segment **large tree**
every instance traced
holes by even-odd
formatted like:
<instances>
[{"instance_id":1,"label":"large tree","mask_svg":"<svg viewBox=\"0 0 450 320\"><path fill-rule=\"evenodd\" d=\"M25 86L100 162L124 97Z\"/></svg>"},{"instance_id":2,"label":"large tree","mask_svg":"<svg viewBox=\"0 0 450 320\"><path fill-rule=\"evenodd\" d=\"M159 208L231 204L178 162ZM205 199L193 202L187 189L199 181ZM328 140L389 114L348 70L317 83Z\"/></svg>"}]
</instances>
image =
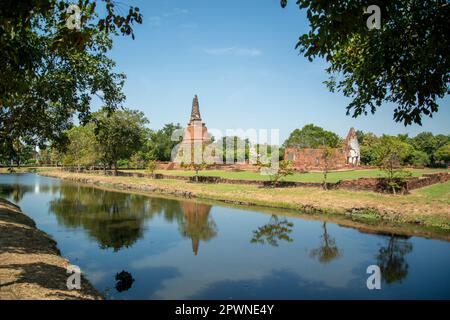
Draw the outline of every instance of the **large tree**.
<instances>
[{"instance_id":1,"label":"large tree","mask_svg":"<svg viewBox=\"0 0 450 320\"><path fill-rule=\"evenodd\" d=\"M126 10L126 5L118 8L114 0L97 1L91 0L76 1L80 13L69 9L70 1L58 0L27 0L21 1L5 0L0 7L0 97L0 140L11 145L15 139L33 139L36 143L43 144L50 139L60 143L67 142L63 133L70 128L72 117L77 114L83 123L89 118L91 96L98 95L109 109L115 109L123 100L122 87L124 76L114 71L114 62L106 56L112 45L112 36L121 33L126 35L133 34L132 23L141 23L142 19L138 8L130 7ZM76 17L80 17L79 24L74 24ZM116 12L126 12L123 15Z\"/></svg>"},{"instance_id":2,"label":"large tree","mask_svg":"<svg viewBox=\"0 0 450 320\"><path fill-rule=\"evenodd\" d=\"M172 151L179 142L174 139L176 135L176 131L180 130L183 128L178 124L169 123L165 125L162 129L152 132L150 136L150 140L147 141L145 148L148 159L147 160L151 159L161 161L171 161Z\"/></svg>"},{"instance_id":3,"label":"large tree","mask_svg":"<svg viewBox=\"0 0 450 320\"><path fill-rule=\"evenodd\" d=\"M444 135L440 134L438 135L434 135L430 132L423 132L411 139L411 143L414 148L418 151L422 152L428 155L431 161L431 165L435 165L437 161L434 156L437 150L441 148L450 142L450 135Z\"/></svg>"},{"instance_id":4,"label":"large tree","mask_svg":"<svg viewBox=\"0 0 450 320\"><path fill-rule=\"evenodd\" d=\"M35 150L35 146L28 141L16 138L11 141L0 141L0 161L9 166L15 165L19 167L24 164L31 163L35 161L34 157L36 153Z\"/></svg>"},{"instance_id":5,"label":"large tree","mask_svg":"<svg viewBox=\"0 0 450 320\"><path fill-rule=\"evenodd\" d=\"M450 164L450 143L449 143L436 150L436 151L433 156L436 164L440 165L444 165L448 167Z\"/></svg>"},{"instance_id":6,"label":"large tree","mask_svg":"<svg viewBox=\"0 0 450 320\"><path fill-rule=\"evenodd\" d=\"M378 0L369 2L362 0L339 0L333 1L311 0L297 0L297 5L306 11L310 29L300 37L296 47L307 59L325 58L329 65L326 70L330 75L330 79L326 83L331 91L339 90L352 99L347 108L347 114L357 117L363 114L374 113L385 102L394 104L393 118L397 122L402 122L406 125L414 123L421 124L423 116L431 116L439 110L438 101L450 92L450 25L447 20L450 15L450 5L448 0ZM381 24L379 29L368 28L367 21L372 19L374 12L364 13L368 5L377 5L381 10ZM286 6L287 0L281 0L282 7Z\"/></svg>"},{"instance_id":7,"label":"large tree","mask_svg":"<svg viewBox=\"0 0 450 320\"><path fill-rule=\"evenodd\" d=\"M120 159L127 159L143 147L145 140L148 136L148 129L145 127L149 122L141 111L125 109L109 113L107 109L103 109L94 114L96 126L95 131L99 148L100 158L103 164L114 168L117 174L117 161Z\"/></svg>"},{"instance_id":8,"label":"large tree","mask_svg":"<svg viewBox=\"0 0 450 320\"><path fill-rule=\"evenodd\" d=\"M64 164L78 167L78 169L81 167L93 166L97 164L100 158L99 149L99 145L96 139L94 130L95 128L93 123L90 123L84 126L77 126L70 129L67 133L69 139L69 143L63 160Z\"/></svg>"}]
</instances>

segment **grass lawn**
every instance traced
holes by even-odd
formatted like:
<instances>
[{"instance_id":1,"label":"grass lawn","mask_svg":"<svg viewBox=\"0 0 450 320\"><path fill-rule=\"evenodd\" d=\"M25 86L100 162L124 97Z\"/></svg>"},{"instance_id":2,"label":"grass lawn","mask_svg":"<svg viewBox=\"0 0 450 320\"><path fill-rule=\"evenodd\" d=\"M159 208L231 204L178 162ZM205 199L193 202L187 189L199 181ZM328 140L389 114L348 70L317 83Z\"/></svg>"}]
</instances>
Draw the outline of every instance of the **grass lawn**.
<instances>
[{"instance_id":1,"label":"grass lawn","mask_svg":"<svg viewBox=\"0 0 450 320\"><path fill-rule=\"evenodd\" d=\"M380 177L384 175L384 173L377 169L370 169L366 170L336 171L328 173L327 182L336 182L340 180L354 180L360 178ZM216 176L229 179L258 180L269 180L269 177L256 172L250 172L246 171L238 172L233 172L221 170L204 170L199 173L200 175L207 176ZM310 172L306 173L296 173L285 178L286 181L305 182L321 182L323 175L321 172ZM182 176L191 176L195 175L195 171L179 170L159 170L155 172L167 175ZM429 173L446 171L446 169L408 169L412 174L414 176L420 176L425 173Z\"/></svg>"},{"instance_id":2,"label":"grass lawn","mask_svg":"<svg viewBox=\"0 0 450 320\"><path fill-rule=\"evenodd\" d=\"M13 167L13 173L21 173L40 172L44 171L46 172L56 170L58 169L54 167ZM8 167L0 167L0 174L6 174L11 173Z\"/></svg>"},{"instance_id":3,"label":"grass lawn","mask_svg":"<svg viewBox=\"0 0 450 320\"><path fill-rule=\"evenodd\" d=\"M385 174L378 169L368 169L366 170L332 171L328 173L327 181L332 183L341 180L354 180L360 178L381 177ZM242 172L233 172L222 170L203 170L198 174L205 176L215 176L229 179L248 180L269 180L269 177L256 172L240 171ZM284 181L305 182L322 182L323 173L319 172L310 172L306 173L296 173L285 178ZM195 172L191 170L158 170L154 172L167 175L180 176L194 176ZM57 170L56 168L46 167L23 167L21 168L14 168L15 172L19 173L28 172L36 172ZM407 169L414 176L420 176L427 173L444 172L450 170L442 169L434 169L426 168L424 169ZM145 170L119 170L126 172L136 172L145 173ZM0 168L0 173L9 173L7 168Z\"/></svg>"}]
</instances>

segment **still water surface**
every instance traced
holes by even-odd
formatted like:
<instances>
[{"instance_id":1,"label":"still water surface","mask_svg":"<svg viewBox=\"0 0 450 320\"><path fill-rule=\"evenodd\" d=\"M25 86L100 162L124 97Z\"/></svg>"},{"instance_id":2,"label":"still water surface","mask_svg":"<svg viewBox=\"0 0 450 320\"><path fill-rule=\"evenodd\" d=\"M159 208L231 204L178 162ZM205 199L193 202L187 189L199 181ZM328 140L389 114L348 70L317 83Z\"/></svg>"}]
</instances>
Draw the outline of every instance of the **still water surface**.
<instances>
[{"instance_id":1,"label":"still water surface","mask_svg":"<svg viewBox=\"0 0 450 320\"><path fill-rule=\"evenodd\" d=\"M242 209L214 206L186 200L175 200L109 191L31 174L0 175L0 195L21 206L22 210L36 221L38 227L51 235L57 242L62 255L81 268L93 285L109 299L348 299L433 298L450 299L450 242L420 238L369 234L327 222L288 217L276 211L271 214ZM366 284L367 277L366 270L369 265L380 265L382 272L381 290L368 290ZM135 280L130 287L116 282L115 275L123 270L131 274Z\"/></svg>"}]
</instances>

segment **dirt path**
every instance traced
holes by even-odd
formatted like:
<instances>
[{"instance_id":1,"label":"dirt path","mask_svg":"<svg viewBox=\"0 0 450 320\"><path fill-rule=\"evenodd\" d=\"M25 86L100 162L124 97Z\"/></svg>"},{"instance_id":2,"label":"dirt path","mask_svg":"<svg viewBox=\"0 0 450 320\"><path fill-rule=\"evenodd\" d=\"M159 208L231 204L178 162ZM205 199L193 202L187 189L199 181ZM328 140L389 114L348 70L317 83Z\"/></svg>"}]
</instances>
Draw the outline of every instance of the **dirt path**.
<instances>
[{"instance_id":1,"label":"dirt path","mask_svg":"<svg viewBox=\"0 0 450 320\"><path fill-rule=\"evenodd\" d=\"M45 233L37 229L33 220L21 212L20 208L0 198L0 300L20 299L35 300L98 299L103 298L83 276L81 280L81 290L68 290L66 283L69 275L66 268L70 263L61 256L55 241Z\"/></svg>"}]
</instances>

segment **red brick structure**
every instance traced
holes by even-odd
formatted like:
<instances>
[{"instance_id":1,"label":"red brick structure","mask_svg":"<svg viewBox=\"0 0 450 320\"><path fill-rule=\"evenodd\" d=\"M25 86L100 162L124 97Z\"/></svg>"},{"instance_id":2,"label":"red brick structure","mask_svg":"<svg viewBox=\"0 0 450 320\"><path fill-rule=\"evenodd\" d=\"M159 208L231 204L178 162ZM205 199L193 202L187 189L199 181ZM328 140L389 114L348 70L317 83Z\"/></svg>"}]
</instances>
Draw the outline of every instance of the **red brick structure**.
<instances>
[{"instance_id":1,"label":"red brick structure","mask_svg":"<svg viewBox=\"0 0 450 320\"><path fill-rule=\"evenodd\" d=\"M183 140L176 151L176 154L173 161L179 164L184 163L202 162L202 160L197 158L202 156L203 148L212 141L208 133L207 128L202 121L199 108L199 104L197 94L193 98L191 114L190 120L186 129L185 130Z\"/></svg>"},{"instance_id":2,"label":"red brick structure","mask_svg":"<svg viewBox=\"0 0 450 320\"><path fill-rule=\"evenodd\" d=\"M329 169L333 170L338 169L356 167L360 164L360 150L355 129L351 128L341 148L335 148L331 160L328 161L329 165ZM324 149L318 148L319 149L303 148L285 148L285 159L292 161L296 170L306 171L313 170L319 170L323 169L325 163L324 154Z\"/></svg>"},{"instance_id":3,"label":"red brick structure","mask_svg":"<svg viewBox=\"0 0 450 320\"><path fill-rule=\"evenodd\" d=\"M199 104L197 95L195 95L193 99L192 106L191 115L190 120L186 129L183 140L182 144L191 144L193 145L198 144L202 144L210 140L205 123L203 123L201 117L199 109Z\"/></svg>"}]
</instances>

